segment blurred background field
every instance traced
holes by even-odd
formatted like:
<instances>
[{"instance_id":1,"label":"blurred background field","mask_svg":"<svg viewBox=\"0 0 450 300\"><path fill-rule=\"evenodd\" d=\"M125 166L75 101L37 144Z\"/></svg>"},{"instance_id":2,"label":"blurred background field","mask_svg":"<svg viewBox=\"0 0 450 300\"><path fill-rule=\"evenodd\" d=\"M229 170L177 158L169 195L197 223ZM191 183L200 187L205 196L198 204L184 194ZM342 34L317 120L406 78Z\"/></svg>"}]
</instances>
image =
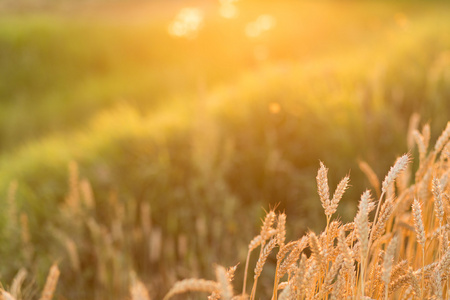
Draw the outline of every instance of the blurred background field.
<instances>
[{"instance_id":1,"label":"blurred background field","mask_svg":"<svg viewBox=\"0 0 450 300\"><path fill-rule=\"evenodd\" d=\"M265 209L275 206L288 214L288 235L295 236L323 228L326 221L316 191L315 175L321 159L330 169L330 186L334 187L349 172L352 184L338 210L344 221L354 218L357 200L369 183L358 167L358 160L367 161L382 178L398 155L414 150L405 138L413 112L421 115L415 126L431 123L433 142L444 128L450 116L450 4L445 1L250 1L68 1L1 1L0 6L0 199L0 280L7 288L21 267L28 271L19 299L35 299L51 264L57 261L62 272L55 299L126 299L132 273L143 281L155 299L159 299L177 279L196 276L209 277L214 262L229 266L245 259L247 243L257 231Z\"/></svg>"}]
</instances>

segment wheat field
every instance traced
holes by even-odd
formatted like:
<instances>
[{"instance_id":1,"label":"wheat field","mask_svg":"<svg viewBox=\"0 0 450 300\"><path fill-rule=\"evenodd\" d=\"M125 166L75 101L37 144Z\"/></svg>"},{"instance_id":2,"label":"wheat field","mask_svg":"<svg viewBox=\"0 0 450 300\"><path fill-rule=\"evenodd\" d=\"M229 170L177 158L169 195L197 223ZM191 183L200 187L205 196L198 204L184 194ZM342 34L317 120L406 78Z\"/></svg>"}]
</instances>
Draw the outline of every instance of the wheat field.
<instances>
[{"instance_id":1,"label":"wheat field","mask_svg":"<svg viewBox=\"0 0 450 300\"><path fill-rule=\"evenodd\" d=\"M419 166L413 177L411 164L412 158L409 153L398 158L381 183L367 163L361 162L361 168L369 178L373 188L362 193L354 221L343 225L334 214L350 180L349 175L342 179L331 196L327 178L328 170L321 161L317 176L318 192L327 221L326 229L319 234L311 232L297 240L286 242L286 214L269 211L265 217L259 234L249 242L242 292L233 288L232 283L238 265L227 269L219 265L215 266L216 280L188 279L177 282L163 299L167 300L177 294L188 292L201 292L209 294L208 299L258 299L258 278L270 275L263 272L266 261L271 255L276 258L276 271L272 274L273 290L272 299L447 299L450 295L450 249L449 244L450 222L450 187L449 183L450 165L450 122L437 140L434 146L430 148L430 129L428 124L419 131L412 128L408 136L409 142L417 144L419 155ZM256 252L258 257L253 273L253 280L250 286L250 256Z\"/></svg>"},{"instance_id":2,"label":"wheat field","mask_svg":"<svg viewBox=\"0 0 450 300\"><path fill-rule=\"evenodd\" d=\"M349 298L354 299L448 298L447 259L447 234L448 218L448 130L446 126L450 113L450 1L425 1L248 0L190 1L130 0L0 0L0 218L0 300L64 300L207 299Z\"/></svg>"},{"instance_id":3,"label":"wheat field","mask_svg":"<svg viewBox=\"0 0 450 300\"><path fill-rule=\"evenodd\" d=\"M316 176L318 194L327 220L325 230L320 233L310 232L296 240L286 241L287 212L277 212L272 208L263 219L260 233L249 242L246 262L227 268L220 265L215 265L216 280L191 278L176 282L166 295L165 300L186 292L200 292L209 294L208 299L262 299L269 297L274 300L297 299L448 299L450 284L450 195L450 121L432 148L430 144L430 125L426 125L419 131L412 121L408 137L410 149L416 146L419 154L418 167L413 174L412 154L408 153L398 158L382 182L368 164L361 160L360 167L367 177L372 186L361 195L357 213L352 222L343 224L335 214L339 204L350 184L350 175L345 176L339 183L332 194L328 181L328 169L322 161ZM78 180L76 164L71 164L71 190L60 212L73 220L76 215L83 221L71 225L84 226L100 239L107 239L109 235L118 235L114 231L109 233L85 213L92 204L92 192L87 182ZM0 300L30 299L38 296L35 289L32 293L24 283L27 273L26 269L21 269L10 284L0 290ZM128 282L120 282L124 275L112 273L113 283L126 284L131 300L147 300L152 298L147 288L151 284L141 280L133 271ZM50 269L39 300L49 300L53 298L61 274L56 262ZM55 228L54 233L64 242L69 260L74 270L80 268L80 259L73 240ZM97 267L99 280L104 280L110 263L117 264L117 251L111 258L104 257ZM136 246L145 232L151 232L150 225L145 222L149 218L143 218L142 228L132 236L120 238ZM22 214L20 221L22 228L21 237L25 254L34 251L29 244L26 230L27 218ZM271 295L265 295L258 287L258 281L267 276L273 284ZM233 287L233 280L236 271L244 272L242 290ZM107 246L99 243L92 246L93 251L104 255L113 251ZM269 258L276 262L272 275L264 269ZM118 221L125 223L126 208L115 205L122 215ZM138 209L144 216L149 214L149 208L144 206ZM251 256L257 256L256 264L252 270L250 264ZM12 184L10 197L13 198L16 186Z\"/></svg>"}]
</instances>

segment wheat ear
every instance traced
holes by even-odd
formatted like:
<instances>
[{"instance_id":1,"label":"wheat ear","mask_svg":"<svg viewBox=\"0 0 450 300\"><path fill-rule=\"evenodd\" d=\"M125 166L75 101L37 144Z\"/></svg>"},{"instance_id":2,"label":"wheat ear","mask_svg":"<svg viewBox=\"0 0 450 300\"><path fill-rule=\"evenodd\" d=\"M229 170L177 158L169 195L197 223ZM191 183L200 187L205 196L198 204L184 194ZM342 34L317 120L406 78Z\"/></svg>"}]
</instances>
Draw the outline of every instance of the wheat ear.
<instances>
[{"instance_id":1,"label":"wheat ear","mask_svg":"<svg viewBox=\"0 0 450 300\"><path fill-rule=\"evenodd\" d=\"M272 238L269 243L265 246L261 253L256 265L254 272L254 281L250 299L253 300L255 296L258 279L262 271L264 265L268 257L273 249L275 248L277 240L276 238Z\"/></svg>"},{"instance_id":2,"label":"wheat ear","mask_svg":"<svg viewBox=\"0 0 450 300\"><path fill-rule=\"evenodd\" d=\"M357 214L355 222L356 226L356 231L359 242L361 248L360 252L361 258L361 273L360 277L361 281L361 293L364 298L365 292L365 288L364 286L365 282L365 278L366 260L368 256L368 248L369 230L368 215L369 211L370 199L371 195L369 190L366 190L361 197L358 214Z\"/></svg>"},{"instance_id":3,"label":"wheat ear","mask_svg":"<svg viewBox=\"0 0 450 300\"><path fill-rule=\"evenodd\" d=\"M289 284L288 283L286 287L285 287L280 295L279 300L286 300L291 299L292 295L292 293L291 288Z\"/></svg>"},{"instance_id":4,"label":"wheat ear","mask_svg":"<svg viewBox=\"0 0 450 300\"><path fill-rule=\"evenodd\" d=\"M390 242L388 246L386 251L383 265L382 278L382 279L385 284L385 299L388 300L389 285L393 264L394 254L395 256L395 251L397 247L398 240L397 236L394 236Z\"/></svg>"},{"instance_id":5,"label":"wheat ear","mask_svg":"<svg viewBox=\"0 0 450 300\"><path fill-rule=\"evenodd\" d=\"M416 130L414 132L413 131L414 139L418 147L419 155L419 160L420 164L423 164L426 156L426 151L427 151L424 137L419 133L420 132Z\"/></svg>"},{"instance_id":6,"label":"wheat ear","mask_svg":"<svg viewBox=\"0 0 450 300\"><path fill-rule=\"evenodd\" d=\"M20 298L21 295L20 294L21 287L28 273L25 268L21 268L15 276L12 282L10 289L10 293L16 298Z\"/></svg>"},{"instance_id":7,"label":"wheat ear","mask_svg":"<svg viewBox=\"0 0 450 300\"><path fill-rule=\"evenodd\" d=\"M434 202L435 212L437 217L439 221L439 225L441 226L443 222L444 212L444 207L442 197L442 189L441 184L438 178L434 177L432 181L432 190L434 197Z\"/></svg>"},{"instance_id":8,"label":"wheat ear","mask_svg":"<svg viewBox=\"0 0 450 300\"><path fill-rule=\"evenodd\" d=\"M342 198L344 193L348 186L350 179L348 175L347 175L340 181L336 189L330 202L330 204L325 211L326 215L329 216L333 215L336 212L339 202Z\"/></svg>"},{"instance_id":9,"label":"wheat ear","mask_svg":"<svg viewBox=\"0 0 450 300\"><path fill-rule=\"evenodd\" d=\"M425 240L426 242L425 236L425 232L424 227L421 210L421 206L418 200L415 198L412 206L414 221L415 229L418 243L421 245L422 251L422 265L424 268L425 264ZM421 288L423 291L424 287L424 273L426 272L422 272L422 284Z\"/></svg>"},{"instance_id":10,"label":"wheat ear","mask_svg":"<svg viewBox=\"0 0 450 300\"><path fill-rule=\"evenodd\" d=\"M404 170L405 170L410 160L409 154L405 154L397 159L393 167L391 167L382 184L382 192L380 196L375 214L373 225L370 233L369 242L369 250L370 250L373 238L375 228L377 223L378 217L379 212L383 196L387 192L388 188L394 181L398 174Z\"/></svg>"},{"instance_id":11,"label":"wheat ear","mask_svg":"<svg viewBox=\"0 0 450 300\"><path fill-rule=\"evenodd\" d=\"M450 122L448 122L446 128L442 133L438 139L435 145L435 153L436 153L440 152L447 142L450 136Z\"/></svg>"},{"instance_id":12,"label":"wheat ear","mask_svg":"<svg viewBox=\"0 0 450 300\"><path fill-rule=\"evenodd\" d=\"M359 167L364 174L365 174L376 193L377 197L380 197L381 194L380 189L380 180L379 180L377 175L376 174L367 162L363 161L359 161L358 163Z\"/></svg>"},{"instance_id":13,"label":"wheat ear","mask_svg":"<svg viewBox=\"0 0 450 300\"><path fill-rule=\"evenodd\" d=\"M386 193L389 185L395 180L399 173L406 169L407 166L410 160L409 154L404 154L404 155L397 159L393 167L391 167L386 177L382 184L382 193Z\"/></svg>"},{"instance_id":14,"label":"wheat ear","mask_svg":"<svg viewBox=\"0 0 450 300\"><path fill-rule=\"evenodd\" d=\"M53 297L54 292L59 278L60 272L58 266L54 263L50 269L49 274L46 281L40 300L51 300Z\"/></svg>"},{"instance_id":15,"label":"wheat ear","mask_svg":"<svg viewBox=\"0 0 450 300\"><path fill-rule=\"evenodd\" d=\"M286 214L283 213L278 216L277 225L276 232L277 230L277 243L280 248L280 249L284 246L286 235L286 231L285 227L286 221Z\"/></svg>"},{"instance_id":16,"label":"wheat ear","mask_svg":"<svg viewBox=\"0 0 450 300\"><path fill-rule=\"evenodd\" d=\"M320 167L316 178L318 190L318 192L322 206L326 212L330 204L330 200L329 189L328 180L327 173L328 175L328 170L322 162L320 162Z\"/></svg>"},{"instance_id":17,"label":"wheat ear","mask_svg":"<svg viewBox=\"0 0 450 300\"><path fill-rule=\"evenodd\" d=\"M270 238L273 234L277 233L271 227L274 221L276 216L274 212L270 210L270 212L266 214L260 234L251 241L249 245L249 249L247 255L244 273L244 277L243 286L242 296L244 296L246 291L246 286L247 278L249 263L251 252L259 246L259 244L263 248L266 240ZM261 253L262 251L263 249L261 249Z\"/></svg>"},{"instance_id":18,"label":"wheat ear","mask_svg":"<svg viewBox=\"0 0 450 300\"><path fill-rule=\"evenodd\" d=\"M219 283L220 299L229 300L231 300L233 296L233 290L231 285L229 276L227 270L222 266L216 266L215 270L217 282Z\"/></svg>"},{"instance_id":19,"label":"wheat ear","mask_svg":"<svg viewBox=\"0 0 450 300\"><path fill-rule=\"evenodd\" d=\"M0 289L0 300L16 300L16 298L15 298L9 293L2 289Z\"/></svg>"},{"instance_id":20,"label":"wheat ear","mask_svg":"<svg viewBox=\"0 0 450 300\"><path fill-rule=\"evenodd\" d=\"M134 300L150 300L150 298L147 290L145 286L141 281L137 279L136 275L132 274L132 278L131 280L132 282L130 288L131 299Z\"/></svg>"},{"instance_id":21,"label":"wheat ear","mask_svg":"<svg viewBox=\"0 0 450 300\"><path fill-rule=\"evenodd\" d=\"M166 300L177 294L184 293L189 291L193 291L211 293L219 290L219 284L215 281L200 279L187 279L180 281L176 282L168 293L162 300Z\"/></svg>"}]
</instances>

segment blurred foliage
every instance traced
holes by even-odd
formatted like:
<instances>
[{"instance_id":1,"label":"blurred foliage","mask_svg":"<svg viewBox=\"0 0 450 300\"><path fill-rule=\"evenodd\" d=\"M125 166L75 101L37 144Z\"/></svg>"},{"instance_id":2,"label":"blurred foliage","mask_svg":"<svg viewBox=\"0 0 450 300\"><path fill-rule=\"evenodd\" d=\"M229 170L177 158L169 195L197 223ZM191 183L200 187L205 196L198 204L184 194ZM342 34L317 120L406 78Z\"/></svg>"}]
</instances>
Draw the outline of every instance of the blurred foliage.
<instances>
[{"instance_id":1,"label":"blurred foliage","mask_svg":"<svg viewBox=\"0 0 450 300\"><path fill-rule=\"evenodd\" d=\"M432 141L445 126L450 114L450 45L448 4L355 2L241 1L239 18L229 20L220 18L214 5L199 4L206 12L203 26L195 39L173 38L167 32L168 25L180 7L179 3L164 4L157 1L139 6L125 5L69 10L62 9L3 12L0 21L0 186L2 206L7 208L0 213L0 255L9 259L0 269L0 280L8 283L21 266L28 268L41 287L51 262L60 262L62 274L58 293L71 299L125 297L131 270L136 271L158 298L177 278L200 274L207 278L213 262L231 266L246 257L246 243L257 230L264 208L277 206L289 215L293 235L323 227L325 219L316 194L315 174L321 159L330 169L329 178L332 189L349 172L352 185L339 208L339 213L347 221L355 215L357 198L369 184L356 164L358 159L366 160L382 178L397 156L407 151L405 136L410 116L415 112L421 113L422 124L431 121ZM246 37L244 27L260 15L269 13L276 18L276 27L255 38ZM6 196L13 179L19 182L14 200ZM24 219L28 224L30 240L23 239ZM239 258L229 248L242 249ZM91 186L94 200L86 202L90 190ZM77 266L73 251L74 244L79 260ZM159 243L163 250L149 249Z\"/></svg>"}]
</instances>

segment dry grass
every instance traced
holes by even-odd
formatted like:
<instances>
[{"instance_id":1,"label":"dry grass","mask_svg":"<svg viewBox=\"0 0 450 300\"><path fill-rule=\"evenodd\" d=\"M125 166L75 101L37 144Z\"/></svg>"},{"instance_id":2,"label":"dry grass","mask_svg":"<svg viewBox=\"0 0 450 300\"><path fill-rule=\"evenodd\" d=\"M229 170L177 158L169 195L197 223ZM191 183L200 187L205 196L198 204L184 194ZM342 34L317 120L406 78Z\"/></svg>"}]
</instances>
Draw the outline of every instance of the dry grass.
<instances>
[{"instance_id":1,"label":"dry grass","mask_svg":"<svg viewBox=\"0 0 450 300\"><path fill-rule=\"evenodd\" d=\"M3 289L0 289L0 300L8 300L29 299L28 296L22 295L21 287L27 275L26 269L21 269L18 273L14 279L9 292ZM60 271L57 265L53 264L51 268L47 277L45 285L41 295L40 300L52 300L54 295L55 290L59 279Z\"/></svg>"},{"instance_id":2,"label":"dry grass","mask_svg":"<svg viewBox=\"0 0 450 300\"><path fill-rule=\"evenodd\" d=\"M406 154L400 157L389 171L381 185L370 167L365 163L360 164L375 189L372 193L368 189L361 197L358 212L353 223L343 224L332 217L349 181L348 175L340 182L331 200L327 176L328 170L321 161L317 177L318 191L327 220L327 225L323 233L318 234L312 233L291 242L285 242L287 216L270 211L266 216L260 234L250 242L248 252L242 293L234 294L230 283L232 278L226 278L223 267L217 267L216 280L188 279L175 284L164 299L168 299L177 294L192 291L201 291L210 293L209 299L257 299L258 279L264 275L263 268L270 254L277 250L272 299L448 299L450 295L450 249L449 244L450 222L450 186L448 178L450 173L449 149L450 122L429 152L430 128L426 124L421 132L412 127L410 135L417 144L419 155L419 166L413 183L409 169L410 155ZM251 254L259 247L260 251L254 272L254 278L250 296L245 292ZM303 252L309 248L311 254L308 258ZM376 202L372 198L372 194L377 195Z\"/></svg>"}]
</instances>

